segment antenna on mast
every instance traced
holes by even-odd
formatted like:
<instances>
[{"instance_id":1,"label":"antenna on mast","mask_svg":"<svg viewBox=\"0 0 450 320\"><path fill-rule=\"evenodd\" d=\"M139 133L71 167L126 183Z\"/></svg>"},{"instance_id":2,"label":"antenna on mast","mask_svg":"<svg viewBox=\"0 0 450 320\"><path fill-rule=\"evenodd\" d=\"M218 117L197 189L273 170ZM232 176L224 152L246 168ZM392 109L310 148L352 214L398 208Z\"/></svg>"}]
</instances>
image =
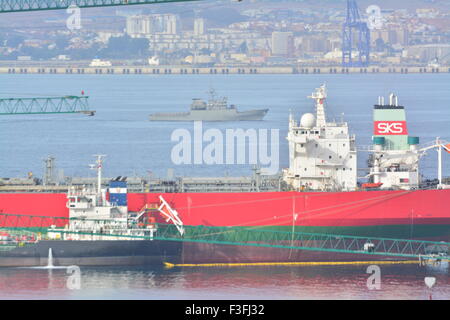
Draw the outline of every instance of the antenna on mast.
<instances>
[{"instance_id":1,"label":"antenna on mast","mask_svg":"<svg viewBox=\"0 0 450 320\"><path fill-rule=\"evenodd\" d=\"M97 171L97 191L98 195L101 195L101 186L102 174L103 158L107 156L106 155L102 155L98 154L99 155L93 155L98 158L97 159L94 165L90 165L92 169L96 169Z\"/></svg>"},{"instance_id":2,"label":"antenna on mast","mask_svg":"<svg viewBox=\"0 0 450 320\"><path fill-rule=\"evenodd\" d=\"M326 119L324 103L327 97L326 85L324 83L320 88L316 88L316 90L312 95L308 97L316 101L316 124L318 127L322 127L326 126Z\"/></svg>"}]
</instances>

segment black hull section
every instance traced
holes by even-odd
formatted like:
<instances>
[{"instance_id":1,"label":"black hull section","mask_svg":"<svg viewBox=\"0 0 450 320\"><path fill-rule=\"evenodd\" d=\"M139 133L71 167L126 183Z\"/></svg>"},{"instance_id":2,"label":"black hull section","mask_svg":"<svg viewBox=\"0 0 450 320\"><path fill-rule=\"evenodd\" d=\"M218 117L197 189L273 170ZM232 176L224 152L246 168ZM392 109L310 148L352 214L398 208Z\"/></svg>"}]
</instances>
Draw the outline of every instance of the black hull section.
<instances>
[{"instance_id":1,"label":"black hull section","mask_svg":"<svg viewBox=\"0 0 450 320\"><path fill-rule=\"evenodd\" d=\"M166 261L178 261L182 253L182 243L178 242L141 240L116 240L110 241L106 240L88 241L43 240L35 244L30 244L7 251L0 251L0 266L7 267L20 267L47 266L50 248L52 253L54 266L68 266L72 265L83 266L101 266L124 265L161 265Z\"/></svg>"},{"instance_id":2,"label":"black hull section","mask_svg":"<svg viewBox=\"0 0 450 320\"><path fill-rule=\"evenodd\" d=\"M415 260L410 258L402 258L390 256L317 251L262 247L182 242L175 241L123 240L72 241L52 240L46 240L7 251L0 251L0 267L22 267L47 266L50 248L52 252L54 266L68 266L72 265L85 266L151 265L162 266L164 262L175 263L201 264L206 263L245 263L268 262L272 263L283 262L326 262L359 261L406 260Z\"/></svg>"},{"instance_id":3,"label":"black hull section","mask_svg":"<svg viewBox=\"0 0 450 320\"><path fill-rule=\"evenodd\" d=\"M191 264L238 263L257 263L310 262L342 262L365 261L386 261L415 260L412 258L398 257L390 256L348 253L304 250L277 248L228 245L198 243L185 243L183 249L182 263Z\"/></svg>"}]
</instances>

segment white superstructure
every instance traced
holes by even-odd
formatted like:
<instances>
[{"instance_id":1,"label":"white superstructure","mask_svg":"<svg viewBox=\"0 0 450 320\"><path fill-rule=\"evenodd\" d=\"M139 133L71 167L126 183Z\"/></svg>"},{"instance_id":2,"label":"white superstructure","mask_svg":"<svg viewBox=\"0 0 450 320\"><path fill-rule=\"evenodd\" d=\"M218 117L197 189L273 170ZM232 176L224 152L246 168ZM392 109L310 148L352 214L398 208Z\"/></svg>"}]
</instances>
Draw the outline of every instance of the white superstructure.
<instances>
[{"instance_id":1,"label":"white superstructure","mask_svg":"<svg viewBox=\"0 0 450 320\"><path fill-rule=\"evenodd\" d=\"M97 159L96 164L91 167L97 171L97 183L96 188L93 186L84 186L80 188L72 187L69 188L67 198L67 206L69 210L69 217L76 219L99 219L101 220L116 219L122 220L125 224L127 222L128 214L128 209L127 205L121 205L111 202L106 199L107 189L101 189L103 160L104 155L96 155ZM115 193L126 193L126 189L123 191L116 188L117 190L112 189L110 192Z\"/></svg>"},{"instance_id":2,"label":"white superstructure","mask_svg":"<svg viewBox=\"0 0 450 320\"><path fill-rule=\"evenodd\" d=\"M283 171L283 177L286 183L295 190L348 191L355 190L357 186L357 155L354 136L349 134L348 124L344 122L327 122L325 109L327 94L324 84L309 97L315 101L315 114L307 113L302 116L300 122L295 121L291 114L289 120L289 130L287 138L289 142L289 168Z\"/></svg>"},{"instance_id":3,"label":"white superstructure","mask_svg":"<svg viewBox=\"0 0 450 320\"><path fill-rule=\"evenodd\" d=\"M370 175L374 184L380 184L379 189L403 189L407 190L411 189L415 189L419 187L419 154L415 145L409 150L383 150L380 145L376 145L373 154L371 162Z\"/></svg>"}]
</instances>

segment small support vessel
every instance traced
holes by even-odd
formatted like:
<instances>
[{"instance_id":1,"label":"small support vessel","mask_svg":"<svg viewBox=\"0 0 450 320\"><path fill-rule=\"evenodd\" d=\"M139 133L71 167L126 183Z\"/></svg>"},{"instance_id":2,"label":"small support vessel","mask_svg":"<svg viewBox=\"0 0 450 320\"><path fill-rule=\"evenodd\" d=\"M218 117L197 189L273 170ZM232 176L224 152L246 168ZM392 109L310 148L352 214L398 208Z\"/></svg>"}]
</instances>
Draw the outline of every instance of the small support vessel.
<instances>
[{"instance_id":1,"label":"small support vessel","mask_svg":"<svg viewBox=\"0 0 450 320\"><path fill-rule=\"evenodd\" d=\"M98 176L98 183L97 188L89 187L76 188L71 186L67 195L67 207L69 211L69 218L59 218L13 215L2 214L0 218L2 230L0 238L0 266L46 266L50 263L56 266L81 265L124 265L161 264L168 259L178 260L181 255L181 242L170 242L154 239L158 231L157 222L163 219L174 223L181 235L184 231L183 224L176 211L172 209L161 195L159 203L148 204L139 212L129 212L127 204L127 184L125 179L116 179L111 181L108 189L101 189L103 155L98 155L96 165ZM28 228L32 225L50 225L50 228Z\"/></svg>"}]
</instances>

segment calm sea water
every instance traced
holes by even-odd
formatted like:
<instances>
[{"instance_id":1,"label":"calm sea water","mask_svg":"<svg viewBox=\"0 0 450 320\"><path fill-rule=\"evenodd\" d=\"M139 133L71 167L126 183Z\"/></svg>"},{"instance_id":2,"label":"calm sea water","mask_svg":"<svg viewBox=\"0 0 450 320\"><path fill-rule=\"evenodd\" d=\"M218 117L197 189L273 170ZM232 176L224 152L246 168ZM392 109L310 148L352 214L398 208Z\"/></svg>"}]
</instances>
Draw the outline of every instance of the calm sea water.
<instances>
[{"instance_id":1,"label":"calm sea water","mask_svg":"<svg viewBox=\"0 0 450 320\"><path fill-rule=\"evenodd\" d=\"M280 168L288 165L286 139L288 114L291 109L298 119L302 113L313 111L313 102L305 97L324 82L329 90L327 113L329 118L340 119L343 112L359 145L370 145L372 130L372 107L378 96L395 92L406 107L410 134L419 136L424 143L439 137L450 140L450 105L449 74L406 75L218 75L210 76L172 75L168 76L130 75L97 76L93 75L0 75L0 97L19 97L77 95L83 90L89 95L91 108L97 111L95 118L82 115L56 115L0 116L0 177L25 177L30 170L37 176L42 176L44 158L50 154L56 158L57 166L66 175L93 176L87 165L93 162L92 154L107 154L104 170L106 176L145 176L150 172L164 177L168 168L174 168L176 176L198 176L251 175L250 165L188 166L174 166L169 157L174 144L170 140L171 133L178 128L192 129L191 123L161 123L148 121L149 113L165 111L174 112L187 110L192 97L206 98L208 89L212 86L241 109L270 108L265 121L203 124L205 128L280 129ZM66 285L68 276L63 268L54 270L5 268L0 270L0 299L66 298L110 299L269 299L428 299L430 292L434 299L448 299L450 295L450 281L448 265L437 267L404 266L381 266L381 290L368 290L366 283L368 276L365 266L338 267L246 268L145 269L139 268L82 268L81 290L69 290ZM430 151L421 164L422 172L429 177L437 177L436 152ZM424 276L434 276L438 281L431 292L425 285ZM450 159L444 159L444 173L450 176ZM359 166L364 167L367 154L359 154Z\"/></svg>"},{"instance_id":2,"label":"calm sea water","mask_svg":"<svg viewBox=\"0 0 450 320\"><path fill-rule=\"evenodd\" d=\"M341 119L342 113L357 137L358 145L370 145L372 132L372 108L380 94L387 97L390 92L396 92L401 104L406 106L410 134L419 136L424 144L438 137L450 139L449 127L450 121L450 74L404 75L381 74L373 75L171 75L164 76L140 75L8 75L0 75L0 97L21 97L77 95L83 90L90 96L90 107L98 112L93 118L83 115L26 115L0 116L0 177L24 177L30 171L39 177L43 175L43 159L49 155L55 156L59 170L64 170L65 175L86 176L93 175L88 166L93 160L92 154L107 154L104 170L105 176L146 176L150 171L155 175L165 177L169 168L173 168L175 176L198 176L251 175L251 165L175 165L171 160L171 152L176 143L170 140L173 131L181 127L193 132L193 123L148 122L149 113L165 111L172 112L187 111L192 98L207 98L207 92L211 86L241 109L270 108L264 122L229 122L204 124L204 128L218 128L223 134L227 128L279 129L280 151L280 168L288 167L288 149L286 139L289 109L299 118L303 113L313 111L313 101L306 98L317 87L323 83L327 83L329 95L327 113L329 119ZM422 162L422 172L429 177L437 177L437 153L431 150ZM365 168L367 155L363 152L359 156L359 167ZM450 161L444 161L445 168L444 173L450 174Z\"/></svg>"},{"instance_id":3,"label":"calm sea water","mask_svg":"<svg viewBox=\"0 0 450 320\"><path fill-rule=\"evenodd\" d=\"M4 268L0 270L0 299L193 299L197 300L210 299L259 299L263 300L292 299L429 299L430 293L433 299L450 299L450 283L448 265L437 267L421 267L414 265L387 265L381 266L381 280L379 289L368 289L367 282L370 274L366 273L368 266L322 267L276 267L202 268L147 269L137 268L105 268L81 267L81 289L68 289L67 282L69 276L64 269L47 270L37 269ZM434 277L437 281L431 291L425 284L424 277Z\"/></svg>"}]
</instances>

